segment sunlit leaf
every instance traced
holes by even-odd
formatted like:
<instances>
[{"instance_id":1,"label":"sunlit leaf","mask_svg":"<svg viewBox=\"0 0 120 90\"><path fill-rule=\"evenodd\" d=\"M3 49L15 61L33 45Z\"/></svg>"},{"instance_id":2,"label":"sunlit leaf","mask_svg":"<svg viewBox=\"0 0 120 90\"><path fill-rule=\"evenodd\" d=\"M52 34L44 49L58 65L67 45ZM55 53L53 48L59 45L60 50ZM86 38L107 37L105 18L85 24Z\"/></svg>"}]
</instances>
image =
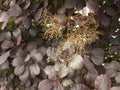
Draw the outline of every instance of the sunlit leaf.
<instances>
[{"instance_id":1,"label":"sunlit leaf","mask_svg":"<svg viewBox=\"0 0 120 90\"><path fill-rule=\"evenodd\" d=\"M29 66L31 76L34 77L40 73L40 68L37 63L36 64L30 65L30 68Z\"/></svg>"},{"instance_id":2,"label":"sunlit leaf","mask_svg":"<svg viewBox=\"0 0 120 90\"><path fill-rule=\"evenodd\" d=\"M62 85L65 87L72 85L73 83L71 79L65 79L62 81Z\"/></svg>"},{"instance_id":3,"label":"sunlit leaf","mask_svg":"<svg viewBox=\"0 0 120 90\"><path fill-rule=\"evenodd\" d=\"M89 16L90 10L87 6L85 7L80 11L83 17L84 16Z\"/></svg>"},{"instance_id":4,"label":"sunlit leaf","mask_svg":"<svg viewBox=\"0 0 120 90\"><path fill-rule=\"evenodd\" d=\"M9 18L8 14L6 12L2 12L2 14L0 16L0 22L4 22L3 23L1 27L2 30L5 28L8 22Z\"/></svg>"},{"instance_id":5,"label":"sunlit leaf","mask_svg":"<svg viewBox=\"0 0 120 90\"><path fill-rule=\"evenodd\" d=\"M1 53L0 60L0 64L4 63L6 61L10 54L10 51L8 51L6 52L2 54Z\"/></svg>"},{"instance_id":6,"label":"sunlit leaf","mask_svg":"<svg viewBox=\"0 0 120 90\"><path fill-rule=\"evenodd\" d=\"M15 17L14 20L15 23L17 24L21 22L22 21L22 17Z\"/></svg>"},{"instance_id":7,"label":"sunlit leaf","mask_svg":"<svg viewBox=\"0 0 120 90\"><path fill-rule=\"evenodd\" d=\"M55 70L53 66L46 66L44 69L44 71L48 76L49 79L54 79L52 80L56 79L57 72Z\"/></svg>"},{"instance_id":8,"label":"sunlit leaf","mask_svg":"<svg viewBox=\"0 0 120 90\"><path fill-rule=\"evenodd\" d=\"M16 67L14 71L15 75L20 75L24 72L25 66L24 65L20 65Z\"/></svg>"},{"instance_id":9,"label":"sunlit leaf","mask_svg":"<svg viewBox=\"0 0 120 90\"><path fill-rule=\"evenodd\" d=\"M20 34L21 34L21 29L19 28L15 29L17 30L12 31L13 36L16 37Z\"/></svg>"},{"instance_id":10,"label":"sunlit leaf","mask_svg":"<svg viewBox=\"0 0 120 90\"><path fill-rule=\"evenodd\" d=\"M48 49L46 50L48 58L53 59L53 60L56 59L56 48L52 47L48 47Z\"/></svg>"},{"instance_id":11,"label":"sunlit leaf","mask_svg":"<svg viewBox=\"0 0 120 90\"><path fill-rule=\"evenodd\" d=\"M28 67L26 67L22 75L19 76L19 79L22 81L26 81L29 75L29 71Z\"/></svg>"},{"instance_id":12,"label":"sunlit leaf","mask_svg":"<svg viewBox=\"0 0 120 90\"><path fill-rule=\"evenodd\" d=\"M66 41L62 47L63 51L71 47L72 43L73 42L67 41Z\"/></svg>"},{"instance_id":13,"label":"sunlit leaf","mask_svg":"<svg viewBox=\"0 0 120 90\"><path fill-rule=\"evenodd\" d=\"M38 90L52 90L53 84L54 83L50 80L46 79L42 81L41 81L38 86Z\"/></svg>"},{"instance_id":14,"label":"sunlit leaf","mask_svg":"<svg viewBox=\"0 0 120 90\"><path fill-rule=\"evenodd\" d=\"M63 65L60 66L60 70L58 71L59 73L59 77L61 78L65 77L68 73L69 71L68 67L63 64Z\"/></svg>"},{"instance_id":15,"label":"sunlit leaf","mask_svg":"<svg viewBox=\"0 0 120 90\"><path fill-rule=\"evenodd\" d=\"M72 60L71 60L68 65L70 68L77 69L82 69L84 65L83 61L84 63L84 61L81 55L77 54L75 54L72 56Z\"/></svg>"}]
</instances>

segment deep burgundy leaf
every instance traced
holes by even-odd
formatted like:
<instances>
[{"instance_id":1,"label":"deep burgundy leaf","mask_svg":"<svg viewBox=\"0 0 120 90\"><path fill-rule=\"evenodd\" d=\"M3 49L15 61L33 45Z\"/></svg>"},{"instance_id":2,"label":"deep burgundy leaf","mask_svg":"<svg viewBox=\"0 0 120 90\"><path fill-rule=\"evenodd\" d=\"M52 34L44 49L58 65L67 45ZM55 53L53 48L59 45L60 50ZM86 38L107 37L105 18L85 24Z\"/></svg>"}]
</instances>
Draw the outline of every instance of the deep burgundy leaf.
<instances>
[{"instance_id":1,"label":"deep burgundy leaf","mask_svg":"<svg viewBox=\"0 0 120 90\"><path fill-rule=\"evenodd\" d=\"M90 52L92 52L91 59L92 60L94 64L99 65L101 65L103 63L104 59L104 50L100 48L95 48Z\"/></svg>"},{"instance_id":2,"label":"deep burgundy leaf","mask_svg":"<svg viewBox=\"0 0 120 90\"><path fill-rule=\"evenodd\" d=\"M17 39L17 46L20 45L22 39L21 34L18 34Z\"/></svg>"},{"instance_id":3,"label":"deep burgundy leaf","mask_svg":"<svg viewBox=\"0 0 120 90\"><path fill-rule=\"evenodd\" d=\"M118 48L115 46L111 46L109 50L109 53L112 54L116 52L118 52Z\"/></svg>"},{"instance_id":4,"label":"deep burgundy leaf","mask_svg":"<svg viewBox=\"0 0 120 90\"><path fill-rule=\"evenodd\" d=\"M24 9L26 9L30 6L31 2L30 0L25 0L26 2L25 7L24 5Z\"/></svg>"},{"instance_id":5,"label":"deep burgundy leaf","mask_svg":"<svg viewBox=\"0 0 120 90\"><path fill-rule=\"evenodd\" d=\"M78 0L65 0L65 8L70 9L72 8L77 4Z\"/></svg>"},{"instance_id":6,"label":"deep burgundy leaf","mask_svg":"<svg viewBox=\"0 0 120 90\"><path fill-rule=\"evenodd\" d=\"M76 84L69 90L90 90L88 87L83 84Z\"/></svg>"},{"instance_id":7,"label":"deep burgundy leaf","mask_svg":"<svg viewBox=\"0 0 120 90\"><path fill-rule=\"evenodd\" d=\"M85 67L87 68L88 72L86 76L86 80L92 87L94 84L95 79L98 75L97 70L95 68L93 64L90 60L90 57L89 56L85 56L84 59Z\"/></svg>"},{"instance_id":8,"label":"deep burgundy leaf","mask_svg":"<svg viewBox=\"0 0 120 90\"><path fill-rule=\"evenodd\" d=\"M97 13L97 18L96 16L97 21L99 21L102 25L107 26L110 24L111 19L107 16L103 14Z\"/></svg>"},{"instance_id":9,"label":"deep burgundy leaf","mask_svg":"<svg viewBox=\"0 0 120 90\"><path fill-rule=\"evenodd\" d=\"M4 53L0 56L0 64L4 63L6 61L10 54L10 51L8 51Z\"/></svg>"},{"instance_id":10,"label":"deep burgundy leaf","mask_svg":"<svg viewBox=\"0 0 120 90\"><path fill-rule=\"evenodd\" d=\"M105 13L108 15L113 16L117 14L118 12L115 8L107 6L106 8L105 6Z\"/></svg>"},{"instance_id":11,"label":"deep burgundy leaf","mask_svg":"<svg viewBox=\"0 0 120 90\"><path fill-rule=\"evenodd\" d=\"M23 27L21 30L21 33L22 39L27 40L30 36L30 35L29 31L24 29Z\"/></svg>"},{"instance_id":12,"label":"deep burgundy leaf","mask_svg":"<svg viewBox=\"0 0 120 90\"><path fill-rule=\"evenodd\" d=\"M86 84L86 82L85 78L82 77L84 76L76 76L74 80L75 83L78 84Z\"/></svg>"},{"instance_id":13,"label":"deep burgundy leaf","mask_svg":"<svg viewBox=\"0 0 120 90\"><path fill-rule=\"evenodd\" d=\"M101 24L105 25L103 26L108 26L109 25L111 20L110 19L110 18L105 15L102 15L101 18L100 23L101 21Z\"/></svg>"},{"instance_id":14,"label":"deep burgundy leaf","mask_svg":"<svg viewBox=\"0 0 120 90\"><path fill-rule=\"evenodd\" d=\"M117 1L117 0L116 1L116 5L120 12L120 0Z\"/></svg>"},{"instance_id":15,"label":"deep burgundy leaf","mask_svg":"<svg viewBox=\"0 0 120 90\"><path fill-rule=\"evenodd\" d=\"M85 8L86 4L84 0L78 0L77 4L76 5L76 9L79 10L83 9L84 6Z\"/></svg>"},{"instance_id":16,"label":"deep burgundy leaf","mask_svg":"<svg viewBox=\"0 0 120 90\"><path fill-rule=\"evenodd\" d=\"M91 10L95 12L97 12L99 9L99 4L98 0L88 0L87 7Z\"/></svg>"},{"instance_id":17,"label":"deep burgundy leaf","mask_svg":"<svg viewBox=\"0 0 120 90\"><path fill-rule=\"evenodd\" d=\"M28 42L26 48L27 51L29 52L35 49L37 49L37 43L36 43L32 41L30 42Z\"/></svg>"},{"instance_id":18,"label":"deep burgundy leaf","mask_svg":"<svg viewBox=\"0 0 120 90\"><path fill-rule=\"evenodd\" d=\"M22 24L28 27L32 24L31 21L31 19L27 16L23 16L22 20Z\"/></svg>"},{"instance_id":19,"label":"deep burgundy leaf","mask_svg":"<svg viewBox=\"0 0 120 90\"><path fill-rule=\"evenodd\" d=\"M90 57L88 56L84 56L84 60L85 66L88 70L90 72L97 75L98 74L93 64L90 60Z\"/></svg>"},{"instance_id":20,"label":"deep burgundy leaf","mask_svg":"<svg viewBox=\"0 0 120 90\"><path fill-rule=\"evenodd\" d=\"M58 11L59 14L62 15L64 14L66 9L65 6L62 6Z\"/></svg>"},{"instance_id":21,"label":"deep burgundy leaf","mask_svg":"<svg viewBox=\"0 0 120 90\"><path fill-rule=\"evenodd\" d=\"M38 9L38 10L35 15L35 20L39 20L43 11L43 8L42 8Z\"/></svg>"},{"instance_id":22,"label":"deep burgundy leaf","mask_svg":"<svg viewBox=\"0 0 120 90\"><path fill-rule=\"evenodd\" d=\"M119 38L117 36L116 38L110 37L109 39L111 44L116 45L120 44L119 42Z\"/></svg>"},{"instance_id":23,"label":"deep burgundy leaf","mask_svg":"<svg viewBox=\"0 0 120 90\"><path fill-rule=\"evenodd\" d=\"M47 8L48 4L48 0L44 0L44 8Z\"/></svg>"},{"instance_id":24,"label":"deep burgundy leaf","mask_svg":"<svg viewBox=\"0 0 120 90\"><path fill-rule=\"evenodd\" d=\"M39 8L40 2L35 0L31 0L33 1L29 0L31 1L31 3L29 7L30 10L33 11L37 10Z\"/></svg>"}]
</instances>

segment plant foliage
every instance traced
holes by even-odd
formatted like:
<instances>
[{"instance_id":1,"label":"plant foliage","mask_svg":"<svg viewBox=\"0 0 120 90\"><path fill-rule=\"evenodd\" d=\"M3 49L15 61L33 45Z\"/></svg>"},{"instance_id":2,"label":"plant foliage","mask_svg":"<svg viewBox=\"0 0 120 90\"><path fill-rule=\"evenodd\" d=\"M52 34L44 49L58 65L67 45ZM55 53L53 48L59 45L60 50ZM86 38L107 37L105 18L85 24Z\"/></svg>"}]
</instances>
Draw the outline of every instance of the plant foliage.
<instances>
[{"instance_id":1,"label":"plant foliage","mask_svg":"<svg viewBox=\"0 0 120 90\"><path fill-rule=\"evenodd\" d=\"M0 0L0 90L120 90L120 0Z\"/></svg>"}]
</instances>

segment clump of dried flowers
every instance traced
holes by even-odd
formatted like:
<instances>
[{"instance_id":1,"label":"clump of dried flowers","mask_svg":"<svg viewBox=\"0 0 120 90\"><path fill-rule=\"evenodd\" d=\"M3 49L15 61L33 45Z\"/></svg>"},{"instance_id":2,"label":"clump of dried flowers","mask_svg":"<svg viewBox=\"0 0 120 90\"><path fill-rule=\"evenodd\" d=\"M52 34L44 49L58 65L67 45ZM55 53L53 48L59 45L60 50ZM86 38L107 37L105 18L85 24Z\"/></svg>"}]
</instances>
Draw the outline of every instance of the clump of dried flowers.
<instances>
[{"instance_id":1,"label":"clump of dried flowers","mask_svg":"<svg viewBox=\"0 0 120 90\"><path fill-rule=\"evenodd\" d=\"M44 26L43 31L44 32L43 36L44 38L49 40L54 39L52 38L58 39L63 37L63 32L65 29L65 24L64 26L65 22L65 17L58 15L51 15L48 13L44 13L46 14L43 14L41 21Z\"/></svg>"},{"instance_id":2,"label":"clump of dried flowers","mask_svg":"<svg viewBox=\"0 0 120 90\"><path fill-rule=\"evenodd\" d=\"M61 41L59 42L64 42L64 43L68 41L71 43L72 43L73 46L79 50L83 50L85 47L85 46L90 44L96 40L100 38L98 38L99 31L97 31L98 25L94 18L94 16L92 14L86 17L86 16L77 15L71 16L63 16L51 15L48 13L47 12L47 16L43 14L43 18L46 18L42 22L45 26L44 30L42 31L44 32L43 37L46 39L50 40L54 39L58 39Z\"/></svg>"}]
</instances>

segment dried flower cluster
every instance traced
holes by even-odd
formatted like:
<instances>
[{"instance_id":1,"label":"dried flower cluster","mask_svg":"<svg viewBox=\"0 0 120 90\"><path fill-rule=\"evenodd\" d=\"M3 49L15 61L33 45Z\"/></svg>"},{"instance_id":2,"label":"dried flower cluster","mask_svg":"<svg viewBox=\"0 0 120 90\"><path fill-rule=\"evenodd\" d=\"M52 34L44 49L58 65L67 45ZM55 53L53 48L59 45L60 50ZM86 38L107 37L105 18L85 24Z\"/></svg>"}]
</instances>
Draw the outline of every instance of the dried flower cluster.
<instances>
[{"instance_id":1,"label":"dried flower cluster","mask_svg":"<svg viewBox=\"0 0 120 90\"><path fill-rule=\"evenodd\" d=\"M44 31L43 37L49 40L54 39L52 38L58 39L63 37L62 34L63 36L63 32L65 29L65 25L64 24L65 18L61 16L53 15L51 15L47 14L47 16L43 14L42 19L44 20L41 20L44 25L43 33Z\"/></svg>"},{"instance_id":2,"label":"dried flower cluster","mask_svg":"<svg viewBox=\"0 0 120 90\"><path fill-rule=\"evenodd\" d=\"M75 47L79 49L80 50L84 49L86 45L88 45L92 43L93 42L98 39L98 34L100 34L99 31L97 31L98 26L93 16L92 15L87 17L84 17L80 15L76 15L69 17L69 16L67 17L63 16L65 17L60 16L62 17L55 15L49 15L48 13L46 17L46 14L43 14L42 18L45 20L41 23L45 23L44 24L46 28L43 29L44 35L43 37L49 40L55 39L59 39L62 42L67 42L67 41L71 42L74 46Z\"/></svg>"}]
</instances>

